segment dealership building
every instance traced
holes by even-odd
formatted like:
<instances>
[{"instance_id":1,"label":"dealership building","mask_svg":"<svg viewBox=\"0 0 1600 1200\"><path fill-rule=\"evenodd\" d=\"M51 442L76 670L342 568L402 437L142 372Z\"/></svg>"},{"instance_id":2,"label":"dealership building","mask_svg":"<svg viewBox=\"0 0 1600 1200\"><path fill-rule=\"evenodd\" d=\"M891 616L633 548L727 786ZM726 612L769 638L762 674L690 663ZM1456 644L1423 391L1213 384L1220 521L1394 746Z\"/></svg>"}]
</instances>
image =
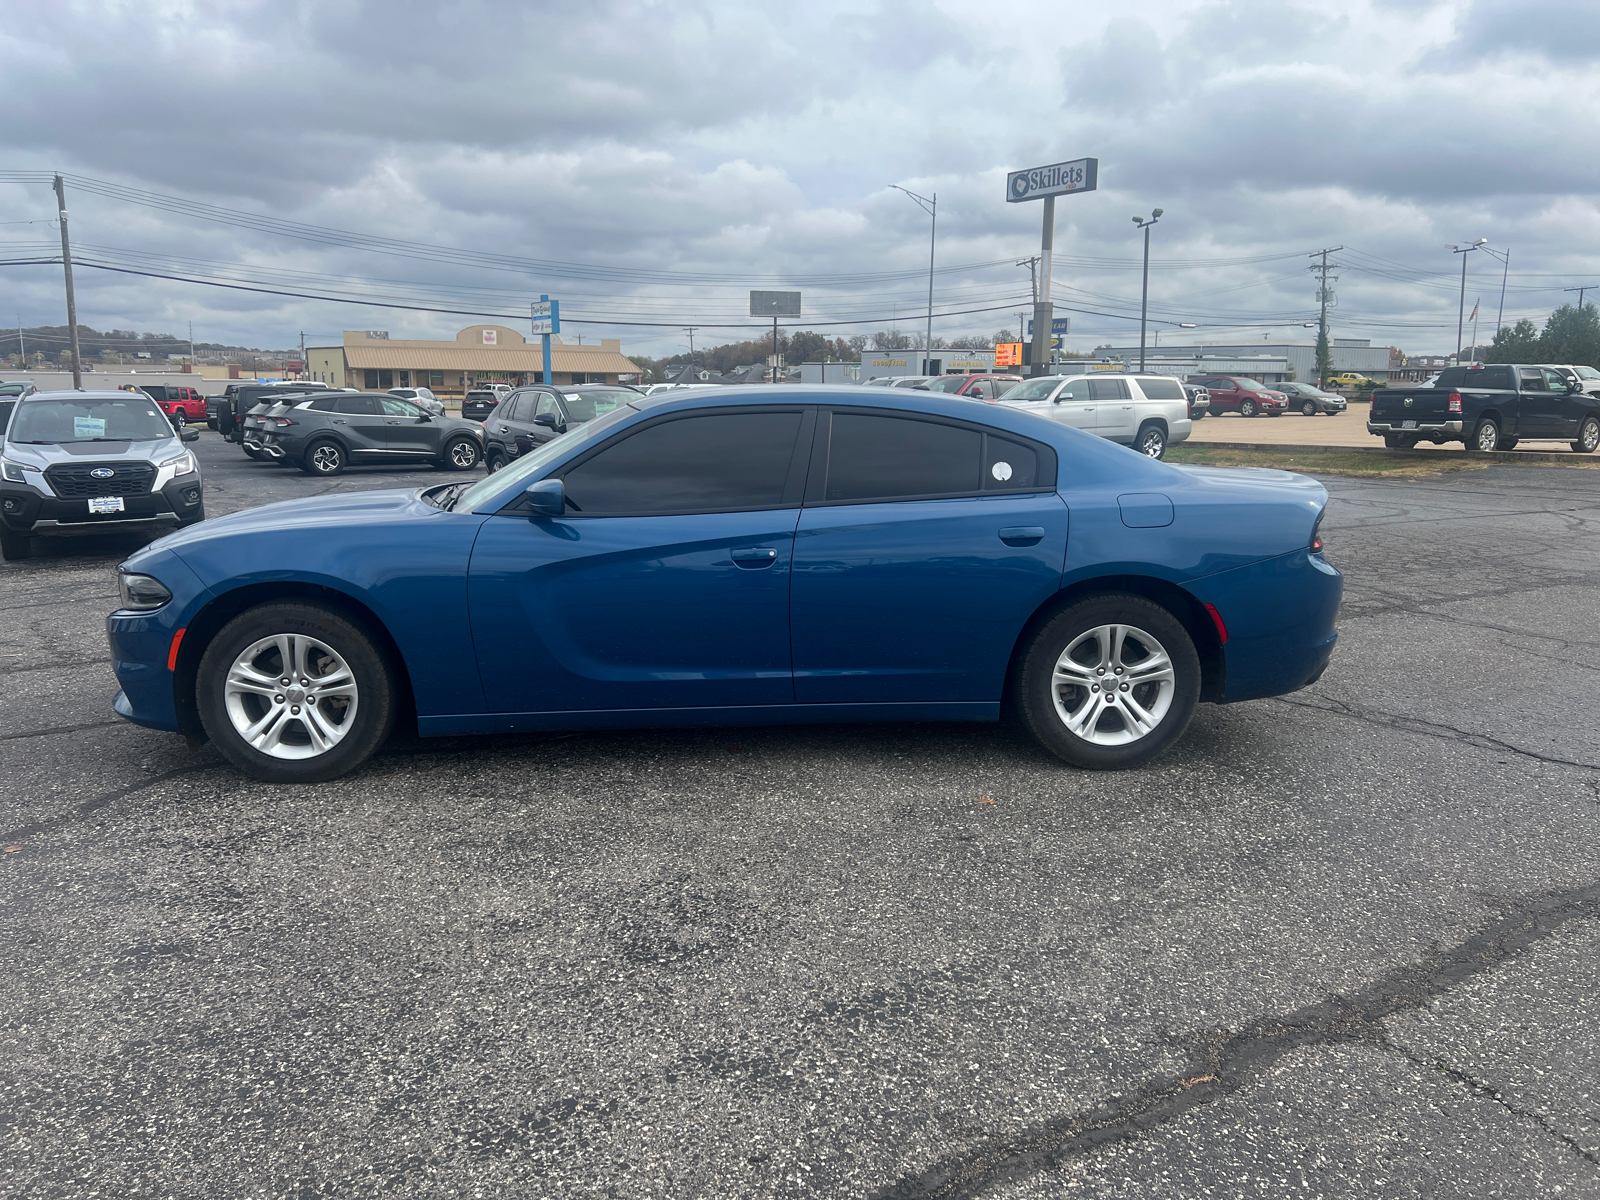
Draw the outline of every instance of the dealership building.
<instances>
[{"instance_id":1,"label":"dealership building","mask_svg":"<svg viewBox=\"0 0 1600 1200\"><path fill-rule=\"evenodd\" d=\"M1265 383L1295 380L1306 382L1316 379L1316 341L1304 340L1147 347L1144 353L1146 369L1166 374L1207 373L1249 375ZM1389 378L1392 354L1388 345L1373 346L1369 339L1332 338L1329 343L1334 374L1355 373L1383 383ZM1140 360L1139 346L1097 347L1093 352L1095 360L1116 360L1136 368ZM1071 374L1079 368L1071 364L1063 364Z\"/></svg>"},{"instance_id":2,"label":"dealership building","mask_svg":"<svg viewBox=\"0 0 1600 1200\"><path fill-rule=\"evenodd\" d=\"M496 382L517 386L543 381L543 356L541 342L528 339L511 328L495 325L477 325L461 330L453 341L394 339L385 331L344 331L341 346L307 347L305 367L311 379L335 386L382 392L394 387L425 387L442 397L460 397L473 388ZM559 335L551 337L551 383L560 384L629 382L638 379L641 369L622 354L620 339L602 339L597 345L567 344Z\"/></svg>"}]
</instances>

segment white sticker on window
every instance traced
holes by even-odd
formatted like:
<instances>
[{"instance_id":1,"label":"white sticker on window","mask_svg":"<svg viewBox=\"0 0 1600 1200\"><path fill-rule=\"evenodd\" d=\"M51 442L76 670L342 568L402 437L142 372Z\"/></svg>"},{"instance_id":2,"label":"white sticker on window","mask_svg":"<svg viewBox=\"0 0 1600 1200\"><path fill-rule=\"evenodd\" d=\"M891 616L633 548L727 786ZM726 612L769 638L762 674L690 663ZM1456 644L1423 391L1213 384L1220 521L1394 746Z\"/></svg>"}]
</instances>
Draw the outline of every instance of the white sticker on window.
<instances>
[{"instance_id":1,"label":"white sticker on window","mask_svg":"<svg viewBox=\"0 0 1600 1200\"><path fill-rule=\"evenodd\" d=\"M1013 471L1010 464L1004 461L1000 461L993 464L991 471L992 476L998 481L1004 481L1008 480L1012 477Z\"/></svg>"},{"instance_id":2,"label":"white sticker on window","mask_svg":"<svg viewBox=\"0 0 1600 1200\"><path fill-rule=\"evenodd\" d=\"M106 420L88 417L74 417L74 438L83 438L104 437L106 428Z\"/></svg>"}]
</instances>

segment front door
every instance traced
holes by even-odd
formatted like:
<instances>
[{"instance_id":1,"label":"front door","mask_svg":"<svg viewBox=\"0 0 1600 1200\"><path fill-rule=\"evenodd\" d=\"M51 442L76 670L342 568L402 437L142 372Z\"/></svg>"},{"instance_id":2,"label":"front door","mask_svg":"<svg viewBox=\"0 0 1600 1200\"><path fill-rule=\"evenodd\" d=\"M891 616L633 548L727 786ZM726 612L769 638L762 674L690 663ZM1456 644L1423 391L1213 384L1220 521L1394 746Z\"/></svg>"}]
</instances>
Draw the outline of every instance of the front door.
<instances>
[{"instance_id":1,"label":"front door","mask_svg":"<svg viewBox=\"0 0 1600 1200\"><path fill-rule=\"evenodd\" d=\"M1059 422L1090 433L1098 433L1099 411L1100 405L1097 401L1094 385L1103 381L1080 377L1071 380L1055 397L1055 403L1049 415Z\"/></svg>"},{"instance_id":2,"label":"front door","mask_svg":"<svg viewBox=\"0 0 1600 1200\"><path fill-rule=\"evenodd\" d=\"M386 419L376 396L368 394L353 394L345 393L338 400L330 424L346 436L353 458L371 460L386 453L388 445Z\"/></svg>"},{"instance_id":3,"label":"front door","mask_svg":"<svg viewBox=\"0 0 1600 1200\"><path fill-rule=\"evenodd\" d=\"M469 607L480 672L491 712L538 712L789 704L793 699L789 628L789 592L795 528L810 439L800 434L813 418L799 406L667 417L616 436L562 471L570 512L561 519L508 513L487 520L477 538L469 571Z\"/></svg>"},{"instance_id":4,"label":"front door","mask_svg":"<svg viewBox=\"0 0 1600 1200\"><path fill-rule=\"evenodd\" d=\"M855 410L821 414L814 464L795 543L791 617L796 701L803 703L861 703L998 702L1012 644L1030 614L1061 585L1069 512L1055 489L1056 454L1043 445L937 417Z\"/></svg>"},{"instance_id":5,"label":"front door","mask_svg":"<svg viewBox=\"0 0 1600 1200\"><path fill-rule=\"evenodd\" d=\"M408 400L391 396L378 397L384 415L386 447L390 453L417 459L437 457L441 453L440 442L441 427L417 405Z\"/></svg>"}]
</instances>

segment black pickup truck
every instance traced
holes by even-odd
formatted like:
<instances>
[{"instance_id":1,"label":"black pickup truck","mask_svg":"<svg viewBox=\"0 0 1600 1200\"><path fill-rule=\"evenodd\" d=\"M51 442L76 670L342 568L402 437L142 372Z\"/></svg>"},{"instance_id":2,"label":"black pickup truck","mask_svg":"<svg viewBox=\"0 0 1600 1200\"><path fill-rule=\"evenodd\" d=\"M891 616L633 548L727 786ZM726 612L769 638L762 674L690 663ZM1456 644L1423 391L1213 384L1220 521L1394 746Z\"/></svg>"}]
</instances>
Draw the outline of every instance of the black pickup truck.
<instances>
[{"instance_id":1,"label":"black pickup truck","mask_svg":"<svg viewBox=\"0 0 1600 1200\"><path fill-rule=\"evenodd\" d=\"M1600 396L1588 395L1559 372L1549 367L1517 364L1474 364L1445 369L1429 387L1375 389L1367 427L1391 448L1411 449L1424 438L1437 444L1459 440L1472 450L1509 450L1525 439L1567 440L1575 452L1592 453L1600 444Z\"/></svg>"}]
</instances>

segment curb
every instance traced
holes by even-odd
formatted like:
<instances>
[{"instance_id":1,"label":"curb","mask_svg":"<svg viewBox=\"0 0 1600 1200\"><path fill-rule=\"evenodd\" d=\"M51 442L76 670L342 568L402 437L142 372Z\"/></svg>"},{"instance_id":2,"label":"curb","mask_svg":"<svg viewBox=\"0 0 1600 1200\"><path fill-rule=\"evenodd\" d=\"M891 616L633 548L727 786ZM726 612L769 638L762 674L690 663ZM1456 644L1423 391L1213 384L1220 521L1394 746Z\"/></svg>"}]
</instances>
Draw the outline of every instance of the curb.
<instances>
[{"instance_id":1,"label":"curb","mask_svg":"<svg viewBox=\"0 0 1600 1200\"><path fill-rule=\"evenodd\" d=\"M1449 450L1409 451L1391 450L1385 447L1360 447L1199 441L1192 436L1176 446L1262 452L1353 454L1425 461L1441 458L1466 458L1505 462L1524 462L1570 464L1574 462L1595 461L1591 456L1572 451L1554 452L1513 450L1507 451Z\"/></svg>"}]
</instances>

